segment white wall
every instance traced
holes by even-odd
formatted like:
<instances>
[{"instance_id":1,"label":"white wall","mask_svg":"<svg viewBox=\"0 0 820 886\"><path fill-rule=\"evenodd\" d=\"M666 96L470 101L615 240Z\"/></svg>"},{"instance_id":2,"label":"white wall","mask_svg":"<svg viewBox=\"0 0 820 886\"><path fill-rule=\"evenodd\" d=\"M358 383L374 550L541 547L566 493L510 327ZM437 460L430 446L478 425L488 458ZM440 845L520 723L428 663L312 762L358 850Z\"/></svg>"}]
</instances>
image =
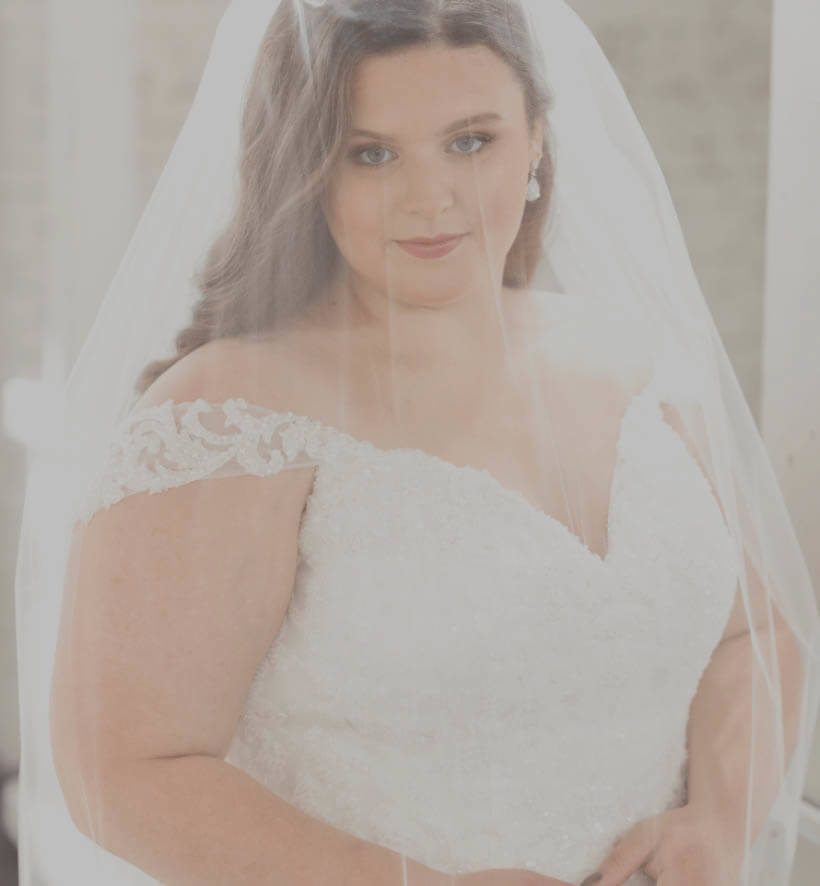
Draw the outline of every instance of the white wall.
<instances>
[{"instance_id":1,"label":"white wall","mask_svg":"<svg viewBox=\"0 0 820 886\"><path fill-rule=\"evenodd\" d=\"M70 368L137 221L135 142L136 138L133 49L136 0L70 0L49 0L47 8L48 108L48 186L51 229L49 256L49 280L44 317L44 369L60 374L52 380L59 383Z\"/></svg>"},{"instance_id":2,"label":"white wall","mask_svg":"<svg viewBox=\"0 0 820 886\"><path fill-rule=\"evenodd\" d=\"M764 373L762 416L765 438L790 507L816 584L820 586L820 383L820 162L820 54L817 50L817 38L820 33L820 5L814 0L776 0L772 92L772 119L764 333L762 358ZM820 803L820 784L816 796Z\"/></svg>"},{"instance_id":3,"label":"white wall","mask_svg":"<svg viewBox=\"0 0 820 886\"><path fill-rule=\"evenodd\" d=\"M776 0L774 10L770 175L764 329L762 422L765 439L818 593L820 589L820 164L820 55L817 50L817 36L820 32L820 5L814 0ZM806 793L820 806L820 732Z\"/></svg>"}]
</instances>

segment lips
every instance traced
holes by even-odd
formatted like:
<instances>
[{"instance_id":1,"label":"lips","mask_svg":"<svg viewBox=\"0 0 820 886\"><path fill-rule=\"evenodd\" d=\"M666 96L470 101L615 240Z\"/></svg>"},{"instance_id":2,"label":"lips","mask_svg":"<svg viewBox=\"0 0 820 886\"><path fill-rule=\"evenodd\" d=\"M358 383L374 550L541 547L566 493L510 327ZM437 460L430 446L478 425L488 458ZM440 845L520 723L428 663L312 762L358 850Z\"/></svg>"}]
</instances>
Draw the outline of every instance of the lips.
<instances>
[{"instance_id":1,"label":"lips","mask_svg":"<svg viewBox=\"0 0 820 886\"><path fill-rule=\"evenodd\" d=\"M426 259L436 259L443 258L456 250L466 235L438 237L431 241L397 241L397 245L403 250L417 258Z\"/></svg>"},{"instance_id":2,"label":"lips","mask_svg":"<svg viewBox=\"0 0 820 886\"><path fill-rule=\"evenodd\" d=\"M436 246L457 239L464 235L460 234L453 235L441 235L438 237L431 239L419 238L411 240L401 240L397 242L413 245L426 246Z\"/></svg>"}]
</instances>

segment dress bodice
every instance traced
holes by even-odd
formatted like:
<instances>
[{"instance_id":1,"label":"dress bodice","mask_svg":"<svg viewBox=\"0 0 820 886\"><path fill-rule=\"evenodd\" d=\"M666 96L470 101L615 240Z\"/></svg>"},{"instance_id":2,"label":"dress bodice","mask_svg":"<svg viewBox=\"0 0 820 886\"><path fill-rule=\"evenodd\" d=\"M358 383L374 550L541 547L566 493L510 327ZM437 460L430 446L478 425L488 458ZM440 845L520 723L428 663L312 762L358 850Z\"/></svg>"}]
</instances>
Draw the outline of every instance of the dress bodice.
<instances>
[{"instance_id":1,"label":"dress bodice","mask_svg":"<svg viewBox=\"0 0 820 886\"><path fill-rule=\"evenodd\" d=\"M639 820L686 802L686 728L691 700L727 621L736 588L736 569L730 536L707 479L676 432L663 419L658 388L652 382L632 399L621 422L608 521L608 552L602 558L560 522L482 469L457 465L415 449L382 449L306 416L271 411L237 398L222 403L169 401L128 416L108 470L94 491L86 516L137 491L156 492L201 478L314 466L314 481L301 522L296 578L286 617L252 683L227 759L304 812L450 873L523 866L571 882L580 882L611 849L613 841ZM652 882L637 872L629 886Z\"/></svg>"}]
</instances>

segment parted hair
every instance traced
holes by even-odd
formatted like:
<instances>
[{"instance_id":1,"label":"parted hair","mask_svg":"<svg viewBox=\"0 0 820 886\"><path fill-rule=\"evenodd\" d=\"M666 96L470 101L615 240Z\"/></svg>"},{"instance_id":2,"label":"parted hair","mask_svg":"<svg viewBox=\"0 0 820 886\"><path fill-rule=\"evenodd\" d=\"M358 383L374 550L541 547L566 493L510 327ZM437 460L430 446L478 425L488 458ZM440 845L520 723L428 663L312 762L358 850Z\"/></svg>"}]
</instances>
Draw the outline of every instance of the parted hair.
<instances>
[{"instance_id":1,"label":"parted hair","mask_svg":"<svg viewBox=\"0 0 820 886\"><path fill-rule=\"evenodd\" d=\"M353 77L363 59L433 42L456 48L483 45L493 51L512 68L522 88L530 132L538 119L544 123L543 159L536 173L543 197L526 205L520 228L505 260L503 285L517 289L529 285L542 253L542 232L549 210L554 171L546 116L553 99L538 72L535 48L518 0L324 0L281 0L264 34L243 105L240 138L239 191L230 221L212 245L194 279L199 293L190 324L176 335L174 357L149 363L141 372L135 388L142 395L160 375L192 351L214 339L271 332L281 322L321 298L342 259L329 230L324 210L333 169L342 155L352 120Z\"/></svg>"}]
</instances>

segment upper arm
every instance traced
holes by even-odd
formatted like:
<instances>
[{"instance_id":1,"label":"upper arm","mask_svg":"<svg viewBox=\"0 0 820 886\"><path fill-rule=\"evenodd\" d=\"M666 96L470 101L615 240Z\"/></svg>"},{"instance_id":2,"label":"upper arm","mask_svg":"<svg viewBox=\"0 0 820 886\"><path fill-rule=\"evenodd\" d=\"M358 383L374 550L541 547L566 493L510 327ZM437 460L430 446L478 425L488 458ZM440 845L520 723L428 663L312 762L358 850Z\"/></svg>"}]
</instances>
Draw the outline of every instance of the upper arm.
<instances>
[{"instance_id":1,"label":"upper arm","mask_svg":"<svg viewBox=\"0 0 820 886\"><path fill-rule=\"evenodd\" d=\"M748 598L751 612L751 623L747 613L739 580L728 620L719 643L750 633L750 624L756 631L769 624L769 596L760 576L749 555L748 548L744 544L744 568L747 581ZM700 409L691 409L688 414L690 431L685 423L679 409L665 400L661 405L664 419L679 435L691 456L699 466L710 487L727 525L725 509L719 495L711 466L707 464L708 450L705 428ZM784 621L778 610L772 605L772 617L779 628ZM737 507L741 508L743 503L738 496ZM695 445L696 437L700 446Z\"/></svg>"},{"instance_id":2,"label":"upper arm","mask_svg":"<svg viewBox=\"0 0 820 886\"><path fill-rule=\"evenodd\" d=\"M281 626L290 601L298 556L298 535L302 512L312 483L313 470L301 468L263 477L252 475L199 480L156 494L134 494L95 515L86 525L76 524L70 548L52 687L51 722L55 761L69 806L83 796L89 779L97 779L117 761L196 754L222 757L227 752L255 674ZM222 399L224 391L212 392L191 363L143 397L145 403L164 400ZM223 382L230 387L230 369L226 365Z\"/></svg>"}]
</instances>

